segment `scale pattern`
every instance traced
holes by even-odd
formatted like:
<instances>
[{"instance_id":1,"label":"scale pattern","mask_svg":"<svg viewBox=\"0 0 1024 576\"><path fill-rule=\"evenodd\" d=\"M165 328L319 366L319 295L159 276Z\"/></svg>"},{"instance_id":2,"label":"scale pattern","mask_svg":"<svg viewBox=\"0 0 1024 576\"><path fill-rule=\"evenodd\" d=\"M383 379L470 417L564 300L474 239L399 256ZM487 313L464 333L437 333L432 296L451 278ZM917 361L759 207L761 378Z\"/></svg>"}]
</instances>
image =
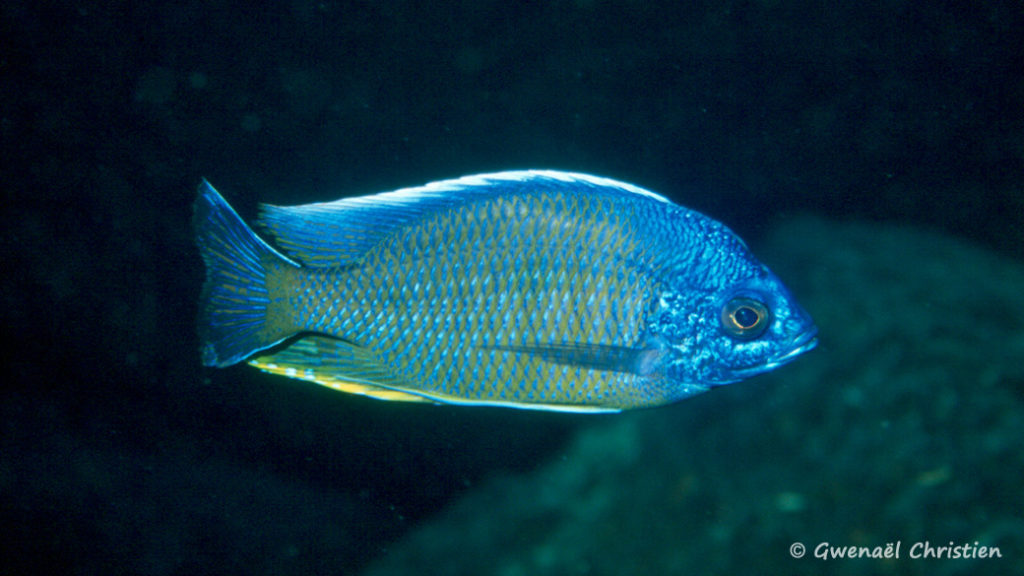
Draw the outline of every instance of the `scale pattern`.
<instances>
[{"instance_id":1,"label":"scale pattern","mask_svg":"<svg viewBox=\"0 0 1024 576\"><path fill-rule=\"evenodd\" d=\"M535 403L567 405L610 405L650 403L649 390L637 389L638 374L547 361L534 354L513 351L537 346L581 343L626 347L637 346L644 331L644 316L657 289L656 279L635 264L650 261L651 244L643 231L642 215L626 198L605 194L567 193L561 190L487 197L456 209L436 211L412 226L402 228L367 253L356 266L314 270L300 278L295 298L296 321L309 331L326 333L374 351L377 361L426 394L448 401L495 403Z\"/></svg>"}]
</instances>

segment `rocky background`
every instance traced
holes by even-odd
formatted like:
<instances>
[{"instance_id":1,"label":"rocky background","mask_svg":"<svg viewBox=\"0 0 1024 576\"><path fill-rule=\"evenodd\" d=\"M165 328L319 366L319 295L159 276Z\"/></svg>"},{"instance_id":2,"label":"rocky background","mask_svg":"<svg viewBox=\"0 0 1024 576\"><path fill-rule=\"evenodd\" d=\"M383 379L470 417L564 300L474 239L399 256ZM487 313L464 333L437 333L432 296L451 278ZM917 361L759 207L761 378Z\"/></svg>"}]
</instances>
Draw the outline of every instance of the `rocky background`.
<instances>
[{"instance_id":1,"label":"rocky background","mask_svg":"<svg viewBox=\"0 0 1024 576\"><path fill-rule=\"evenodd\" d=\"M1024 357L1024 7L1014 0L980 3L652 2L307 2L9 2L0 6L0 185L4 383L0 402L0 574L352 574L576 574L766 573L997 574L1024 572L1022 504ZM195 187L206 176L248 217L259 201L285 204L327 200L466 174L527 166L594 172L647 187L728 223L785 279L821 326L820 349L783 370L663 409L595 417L381 403L264 375L245 367L210 372L199 367L194 325L202 268L188 228ZM908 546L922 540L999 546L999 560L909 560ZM858 547L903 542L901 559L816 560L812 548L824 541ZM811 550L795 561L788 547L799 540Z\"/></svg>"}]
</instances>

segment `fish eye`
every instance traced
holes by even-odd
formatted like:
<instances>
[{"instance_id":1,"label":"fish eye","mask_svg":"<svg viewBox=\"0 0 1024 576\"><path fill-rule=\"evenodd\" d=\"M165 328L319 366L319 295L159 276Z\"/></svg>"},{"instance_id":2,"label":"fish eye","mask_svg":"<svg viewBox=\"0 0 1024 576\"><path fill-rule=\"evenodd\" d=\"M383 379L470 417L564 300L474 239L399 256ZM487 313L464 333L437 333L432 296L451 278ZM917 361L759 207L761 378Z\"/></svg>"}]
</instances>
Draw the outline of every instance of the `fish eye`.
<instances>
[{"instance_id":1,"label":"fish eye","mask_svg":"<svg viewBox=\"0 0 1024 576\"><path fill-rule=\"evenodd\" d=\"M771 313L765 304L756 300L745 297L736 297L727 302L722 310L721 319L723 327L730 336L745 340L756 338L762 334L771 322Z\"/></svg>"}]
</instances>

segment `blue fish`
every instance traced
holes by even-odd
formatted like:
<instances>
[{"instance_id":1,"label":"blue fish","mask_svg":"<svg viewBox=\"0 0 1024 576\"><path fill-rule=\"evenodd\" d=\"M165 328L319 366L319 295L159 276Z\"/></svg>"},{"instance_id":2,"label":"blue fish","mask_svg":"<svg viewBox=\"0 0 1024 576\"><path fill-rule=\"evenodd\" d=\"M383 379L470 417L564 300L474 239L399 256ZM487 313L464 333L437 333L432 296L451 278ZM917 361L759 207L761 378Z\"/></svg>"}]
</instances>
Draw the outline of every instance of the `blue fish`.
<instances>
[{"instance_id":1,"label":"blue fish","mask_svg":"<svg viewBox=\"0 0 1024 576\"><path fill-rule=\"evenodd\" d=\"M291 207L263 205L257 223L273 245L254 233L208 182L201 183L193 221L207 275L200 302L199 332L205 366L223 367L244 361L262 370L380 399L582 412L606 412L667 404L778 367L816 346L816 327L776 276L750 253L742 240L720 223L644 189L606 178L557 171L531 170L475 175L386 193Z\"/></svg>"}]
</instances>

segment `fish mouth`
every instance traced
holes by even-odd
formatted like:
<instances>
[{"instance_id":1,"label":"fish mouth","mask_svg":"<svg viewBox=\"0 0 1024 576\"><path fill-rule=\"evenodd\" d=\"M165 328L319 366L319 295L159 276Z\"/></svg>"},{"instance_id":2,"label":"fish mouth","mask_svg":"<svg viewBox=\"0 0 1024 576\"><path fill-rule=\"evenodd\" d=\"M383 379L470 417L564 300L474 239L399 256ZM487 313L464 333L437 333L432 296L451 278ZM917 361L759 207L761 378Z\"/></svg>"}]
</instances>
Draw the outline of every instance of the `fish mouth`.
<instances>
[{"instance_id":1,"label":"fish mouth","mask_svg":"<svg viewBox=\"0 0 1024 576\"><path fill-rule=\"evenodd\" d=\"M785 364L793 360L798 356L814 348L818 344L817 329L813 327L799 335L793 340L791 349L778 357L768 362L765 368L772 369Z\"/></svg>"},{"instance_id":2,"label":"fish mouth","mask_svg":"<svg viewBox=\"0 0 1024 576\"><path fill-rule=\"evenodd\" d=\"M734 370L731 375L741 379L772 370L790 362L802 354L816 347L818 343L817 332L817 327L812 327L795 337L791 342L791 346L788 350L764 363L752 367Z\"/></svg>"}]
</instances>

